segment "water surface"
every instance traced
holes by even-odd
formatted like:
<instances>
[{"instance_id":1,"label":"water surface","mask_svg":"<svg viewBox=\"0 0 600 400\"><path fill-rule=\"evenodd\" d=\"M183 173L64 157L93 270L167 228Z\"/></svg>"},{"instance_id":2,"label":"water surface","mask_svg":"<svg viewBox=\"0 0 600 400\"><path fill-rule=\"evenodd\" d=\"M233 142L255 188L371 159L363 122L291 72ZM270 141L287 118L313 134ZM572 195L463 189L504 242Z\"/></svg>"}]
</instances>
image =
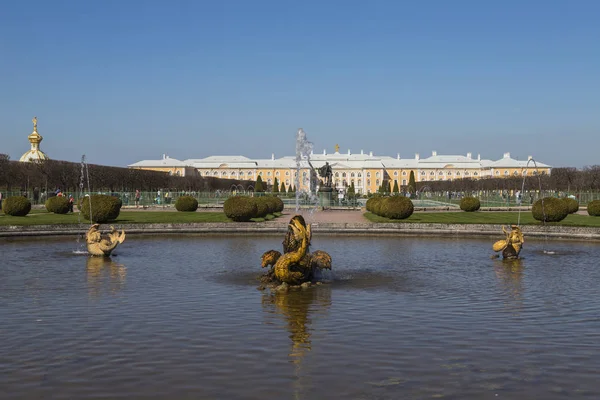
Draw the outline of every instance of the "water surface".
<instances>
[{"instance_id":1,"label":"water surface","mask_svg":"<svg viewBox=\"0 0 600 400\"><path fill-rule=\"evenodd\" d=\"M0 240L0 398L26 399L119 399L292 399L417 399L438 398L461 399L600 399L597 377L600 370L600 297L598 293L600 245L572 242L527 242L519 262L490 260L492 240L402 238L326 237L315 235L312 248L328 250L333 258L332 283L306 291L272 295L256 290L260 255L270 248L281 250L281 236L262 237L129 237L109 261L75 254L75 239ZM550 247L556 254L544 254Z\"/></svg>"}]
</instances>

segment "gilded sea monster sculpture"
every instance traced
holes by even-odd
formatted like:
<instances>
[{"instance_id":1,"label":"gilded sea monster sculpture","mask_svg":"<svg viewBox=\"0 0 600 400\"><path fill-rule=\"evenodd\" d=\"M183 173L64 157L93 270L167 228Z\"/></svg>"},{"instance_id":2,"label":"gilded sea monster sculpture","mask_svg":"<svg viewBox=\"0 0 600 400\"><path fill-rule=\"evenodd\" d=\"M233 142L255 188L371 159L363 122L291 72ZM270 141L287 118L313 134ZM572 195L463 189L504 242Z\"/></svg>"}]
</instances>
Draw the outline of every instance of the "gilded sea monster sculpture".
<instances>
[{"instance_id":1,"label":"gilded sea monster sculpture","mask_svg":"<svg viewBox=\"0 0 600 400\"><path fill-rule=\"evenodd\" d=\"M110 231L104 237L99 230L99 224L93 224L86 234L87 249L90 254L94 256L103 256L107 257L111 255L112 252L119 244L124 242L125 238L125 231L118 232L112 225Z\"/></svg>"},{"instance_id":2,"label":"gilded sea monster sculpture","mask_svg":"<svg viewBox=\"0 0 600 400\"><path fill-rule=\"evenodd\" d=\"M263 283L285 283L289 285L300 285L304 283L313 281L316 277L317 271L325 269L331 269L331 256L324 251L318 250L311 253L308 251L312 237L311 225L306 223L304 219L301 215L295 215L289 222L287 232L283 242L283 255L278 251L274 250L270 250L264 253L261 258L261 265L263 268L269 266L273 267L261 279Z\"/></svg>"},{"instance_id":3,"label":"gilded sea monster sculpture","mask_svg":"<svg viewBox=\"0 0 600 400\"><path fill-rule=\"evenodd\" d=\"M502 257L505 259L516 259L518 258L524 242L524 237L522 232L519 226L515 225L511 225L511 230L507 230L505 226L501 227L503 231L506 236L506 239L495 242L492 249L496 252L502 251Z\"/></svg>"}]
</instances>

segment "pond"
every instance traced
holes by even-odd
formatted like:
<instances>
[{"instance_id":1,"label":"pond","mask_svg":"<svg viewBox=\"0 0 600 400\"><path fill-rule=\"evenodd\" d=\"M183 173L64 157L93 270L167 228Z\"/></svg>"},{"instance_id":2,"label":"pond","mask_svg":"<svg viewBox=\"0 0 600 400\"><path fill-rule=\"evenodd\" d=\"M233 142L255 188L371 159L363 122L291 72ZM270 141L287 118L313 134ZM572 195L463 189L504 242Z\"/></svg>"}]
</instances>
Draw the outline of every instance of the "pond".
<instances>
[{"instance_id":1,"label":"pond","mask_svg":"<svg viewBox=\"0 0 600 400\"><path fill-rule=\"evenodd\" d=\"M1 239L0 294L0 398L39 399L107 398L166 399L200 398L231 399L359 399L442 398L465 399L530 399L599 398L600 344L599 243L527 241L519 261L490 260L492 239L382 237L342 237L314 235L312 248L329 251L334 261L331 282L307 290L274 295L257 290L260 254L269 249L281 250L281 236L182 236L129 236L108 261L73 253L78 247L73 239ZM549 247L557 254L543 254Z\"/></svg>"}]
</instances>

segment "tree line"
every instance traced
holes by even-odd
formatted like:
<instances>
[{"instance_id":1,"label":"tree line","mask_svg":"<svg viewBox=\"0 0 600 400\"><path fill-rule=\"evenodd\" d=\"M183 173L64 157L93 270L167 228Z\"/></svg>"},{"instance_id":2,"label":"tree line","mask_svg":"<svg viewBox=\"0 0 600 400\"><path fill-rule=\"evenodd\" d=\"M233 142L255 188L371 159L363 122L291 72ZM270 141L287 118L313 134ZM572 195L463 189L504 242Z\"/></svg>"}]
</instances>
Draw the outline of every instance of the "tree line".
<instances>
[{"instance_id":1,"label":"tree line","mask_svg":"<svg viewBox=\"0 0 600 400\"><path fill-rule=\"evenodd\" d=\"M253 181L194 176L176 176L163 172L90 164L86 164L83 172L81 163L53 160L30 162L11 161L7 155L0 153L0 187L8 191L19 191L28 192L34 189L52 191L59 189L69 192L74 192L80 189L82 182L84 190L88 192L88 175L90 191L134 191L138 189L142 191L153 191L159 189L167 189L181 191L204 191L229 190L234 186L241 187L245 190L254 185Z\"/></svg>"}]
</instances>

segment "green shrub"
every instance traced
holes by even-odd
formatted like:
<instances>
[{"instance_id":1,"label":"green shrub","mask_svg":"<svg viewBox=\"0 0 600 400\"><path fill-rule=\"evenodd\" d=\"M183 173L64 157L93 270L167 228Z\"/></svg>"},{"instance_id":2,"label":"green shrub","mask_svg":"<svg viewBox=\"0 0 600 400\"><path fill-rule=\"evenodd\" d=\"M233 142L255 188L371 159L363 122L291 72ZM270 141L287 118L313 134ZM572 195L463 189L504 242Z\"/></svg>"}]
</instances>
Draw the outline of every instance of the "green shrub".
<instances>
[{"instance_id":1,"label":"green shrub","mask_svg":"<svg viewBox=\"0 0 600 400\"><path fill-rule=\"evenodd\" d=\"M248 221L252 218L256 217L257 211L257 207L256 203L254 199L246 196L235 196L229 198L225 201L223 209L226 216L237 222L244 222Z\"/></svg>"},{"instance_id":2,"label":"green shrub","mask_svg":"<svg viewBox=\"0 0 600 400\"><path fill-rule=\"evenodd\" d=\"M266 196L261 198L263 202L267 205L268 209L268 214L272 214L276 212L277 208L278 205L276 201L276 197L270 196Z\"/></svg>"},{"instance_id":3,"label":"green shrub","mask_svg":"<svg viewBox=\"0 0 600 400\"><path fill-rule=\"evenodd\" d=\"M254 202L256 204L257 210L256 215L252 218L264 218L269 212L270 211L268 202L265 197L253 197L255 198L251 198Z\"/></svg>"},{"instance_id":4,"label":"green shrub","mask_svg":"<svg viewBox=\"0 0 600 400\"><path fill-rule=\"evenodd\" d=\"M547 198L540 199L535 202L532 207L532 214L534 218L539 221L550 222L558 222L564 219L568 215L568 211L567 204L561 199L550 197L545 197ZM541 206L543 201L543 207Z\"/></svg>"},{"instance_id":5,"label":"green shrub","mask_svg":"<svg viewBox=\"0 0 600 400\"><path fill-rule=\"evenodd\" d=\"M379 209L384 198L385 197L379 196L373 196L367 200L366 207L367 211L379 215Z\"/></svg>"},{"instance_id":6,"label":"green shrub","mask_svg":"<svg viewBox=\"0 0 600 400\"><path fill-rule=\"evenodd\" d=\"M57 214L67 214L69 210L69 201L67 197L61 196L54 196L47 199L45 203L45 207L47 210L49 212Z\"/></svg>"},{"instance_id":7,"label":"green shrub","mask_svg":"<svg viewBox=\"0 0 600 400\"><path fill-rule=\"evenodd\" d=\"M478 211L480 208L480 201L478 198L472 197L463 197L460 202L460 209L467 212L471 212Z\"/></svg>"},{"instance_id":8,"label":"green shrub","mask_svg":"<svg viewBox=\"0 0 600 400\"><path fill-rule=\"evenodd\" d=\"M600 200L593 200L587 204L587 211L590 216L600 216Z\"/></svg>"},{"instance_id":9,"label":"green shrub","mask_svg":"<svg viewBox=\"0 0 600 400\"><path fill-rule=\"evenodd\" d=\"M117 197L106 195L93 195L88 198L87 196L79 200L81 214L86 220L90 220L90 198L91 200L91 216L94 223L103 223L117 219L119 215L122 204L122 201Z\"/></svg>"},{"instance_id":10,"label":"green shrub","mask_svg":"<svg viewBox=\"0 0 600 400\"><path fill-rule=\"evenodd\" d=\"M282 212L284 208L284 204L282 200L278 197L275 197L273 198L276 206L275 208L275 212Z\"/></svg>"},{"instance_id":11,"label":"green shrub","mask_svg":"<svg viewBox=\"0 0 600 400\"><path fill-rule=\"evenodd\" d=\"M193 212L197 211L198 207L198 202L194 197L190 196L181 196L176 200L175 207L177 211L186 212Z\"/></svg>"},{"instance_id":12,"label":"green shrub","mask_svg":"<svg viewBox=\"0 0 600 400\"><path fill-rule=\"evenodd\" d=\"M414 211L414 207L412 201L408 197L402 196L391 196L383 199L380 203L379 211L379 215L392 219L406 219L412 215Z\"/></svg>"},{"instance_id":13,"label":"green shrub","mask_svg":"<svg viewBox=\"0 0 600 400\"><path fill-rule=\"evenodd\" d=\"M562 199L566 204L567 205L568 213L571 214L576 213L579 209L579 205L578 201L572 198L566 197Z\"/></svg>"},{"instance_id":14,"label":"green shrub","mask_svg":"<svg viewBox=\"0 0 600 400\"><path fill-rule=\"evenodd\" d=\"M20 196L11 196L13 197L8 197L2 201L2 209L6 215L17 216L26 216L31 210L31 203L26 197Z\"/></svg>"}]
</instances>

